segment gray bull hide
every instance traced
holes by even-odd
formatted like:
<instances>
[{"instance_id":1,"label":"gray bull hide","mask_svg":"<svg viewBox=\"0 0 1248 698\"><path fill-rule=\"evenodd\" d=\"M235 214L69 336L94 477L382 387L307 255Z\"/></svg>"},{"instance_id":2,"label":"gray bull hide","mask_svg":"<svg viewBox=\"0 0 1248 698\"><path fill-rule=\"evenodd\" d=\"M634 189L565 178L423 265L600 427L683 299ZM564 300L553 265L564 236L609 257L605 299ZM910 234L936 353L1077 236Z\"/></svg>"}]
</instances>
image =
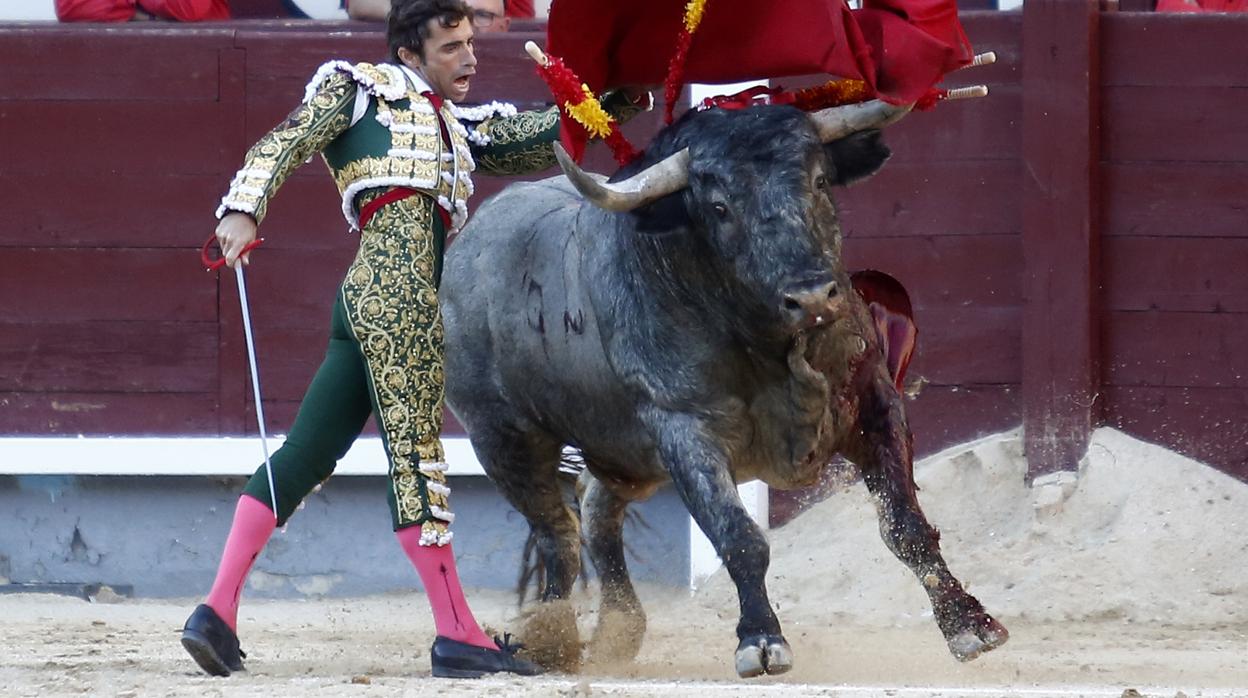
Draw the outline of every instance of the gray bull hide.
<instances>
[{"instance_id":1,"label":"gray bull hide","mask_svg":"<svg viewBox=\"0 0 1248 698\"><path fill-rule=\"evenodd\" d=\"M740 502L735 484L757 478L782 490L812 483L837 452L855 462L878 505L880 528L886 546L920 578L952 654L965 661L1006 641L1008 634L952 576L939 552L938 535L920 511L913 480L911 436L873 312L854 291L841 259L841 234L830 188L873 174L889 155L876 130L834 135L795 108L770 106L691 113L659 134L643 159L617 174L610 189L563 158L566 176L511 186L484 204L449 253L442 295L446 334L448 403L467 430L484 470L531 526L547 573L541 601L524 638L539 661L567 670L579 665L581 648L568 598L579 570L581 535L556 481L563 446L581 450L587 468L578 484L583 535L602 585L601 614L589 651L614 660L636 656L645 626L644 613L627 575L621 532L625 508L670 481L716 550L738 589L740 609L735 667L741 676L786 672L794 661L765 589L769 544Z\"/></svg>"}]
</instances>

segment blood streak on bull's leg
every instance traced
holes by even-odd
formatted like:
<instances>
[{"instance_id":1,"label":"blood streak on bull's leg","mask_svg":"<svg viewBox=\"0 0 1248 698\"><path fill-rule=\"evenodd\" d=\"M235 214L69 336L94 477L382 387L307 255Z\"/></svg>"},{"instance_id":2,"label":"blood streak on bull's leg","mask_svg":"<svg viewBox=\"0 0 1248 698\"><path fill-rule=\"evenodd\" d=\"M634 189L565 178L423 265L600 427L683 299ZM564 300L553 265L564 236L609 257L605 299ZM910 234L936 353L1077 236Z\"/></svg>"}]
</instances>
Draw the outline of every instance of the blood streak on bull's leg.
<instances>
[{"instance_id":1,"label":"blood streak on bull's leg","mask_svg":"<svg viewBox=\"0 0 1248 698\"><path fill-rule=\"evenodd\" d=\"M920 507L914 482L912 440L902 409L900 396L884 372L879 372L862 391L859 419L863 441L852 449L852 458L861 468L865 484L877 500L881 534L888 547L921 581L930 599L937 622L953 655L961 661L968 661L1008 641L1008 631L986 612L978 600L968 593L949 570L940 552L938 531L928 523Z\"/></svg>"}]
</instances>

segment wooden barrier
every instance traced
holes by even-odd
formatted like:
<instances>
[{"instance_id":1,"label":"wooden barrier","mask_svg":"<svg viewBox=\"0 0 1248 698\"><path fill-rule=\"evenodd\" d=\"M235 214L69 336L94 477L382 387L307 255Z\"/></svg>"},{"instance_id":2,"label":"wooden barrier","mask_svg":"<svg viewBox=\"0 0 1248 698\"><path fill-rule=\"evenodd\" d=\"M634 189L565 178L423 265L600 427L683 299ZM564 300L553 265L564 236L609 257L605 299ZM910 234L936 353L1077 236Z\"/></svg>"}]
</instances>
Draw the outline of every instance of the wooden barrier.
<instances>
[{"instance_id":1,"label":"wooden barrier","mask_svg":"<svg viewBox=\"0 0 1248 698\"><path fill-rule=\"evenodd\" d=\"M900 277L913 294L920 329L919 352L910 372L927 382L909 408L919 454L1025 423L1033 476L1075 465L1090 428L1104 422L1203 459L1248 480L1248 297L1248 224L1242 182L1248 180L1248 134L1240 127L1248 91L1248 17L1099 11L1092 2L1038 2L1022 12L964 12L964 24L977 49L997 51L998 64L950 76L949 85L988 83L991 97L913 115L887 131L894 157L878 176L841 194L848 265L879 268ZM0 25L0 435L239 435L253 432L242 333L232 275L208 275L198 266L196 249L213 229L212 210L247 146L294 107L316 65L329 58L379 60L385 51L380 28L360 23L243 22L196 26ZM284 431L322 354L332 294L357 244L338 214L337 195L321 164L300 168L273 203L249 282L271 432ZM536 31L480 37L475 97L539 105L549 98L520 48ZM657 127L653 114L628 125L629 135L642 144ZM507 182L481 177L477 203ZM589 166L610 170L610 156L599 148ZM449 420L447 435L463 433Z\"/></svg>"}]
</instances>

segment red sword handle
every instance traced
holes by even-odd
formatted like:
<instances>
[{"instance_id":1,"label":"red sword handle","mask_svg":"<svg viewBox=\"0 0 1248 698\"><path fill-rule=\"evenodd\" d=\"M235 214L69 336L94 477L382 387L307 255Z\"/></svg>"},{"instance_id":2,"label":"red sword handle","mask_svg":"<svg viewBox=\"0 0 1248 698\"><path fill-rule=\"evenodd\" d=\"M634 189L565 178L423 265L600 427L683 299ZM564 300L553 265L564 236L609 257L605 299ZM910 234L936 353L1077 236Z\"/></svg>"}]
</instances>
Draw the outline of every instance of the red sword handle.
<instances>
[{"instance_id":1,"label":"red sword handle","mask_svg":"<svg viewBox=\"0 0 1248 698\"><path fill-rule=\"evenodd\" d=\"M214 258L211 254L212 248L217 241L216 235L210 236L201 249L201 261L208 271L217 270L226 265L226 258L223 256ZM258 238L244 247L240 253L240 257L256 248L264 242L264 238Z\"/></svg>"}]
</instances>

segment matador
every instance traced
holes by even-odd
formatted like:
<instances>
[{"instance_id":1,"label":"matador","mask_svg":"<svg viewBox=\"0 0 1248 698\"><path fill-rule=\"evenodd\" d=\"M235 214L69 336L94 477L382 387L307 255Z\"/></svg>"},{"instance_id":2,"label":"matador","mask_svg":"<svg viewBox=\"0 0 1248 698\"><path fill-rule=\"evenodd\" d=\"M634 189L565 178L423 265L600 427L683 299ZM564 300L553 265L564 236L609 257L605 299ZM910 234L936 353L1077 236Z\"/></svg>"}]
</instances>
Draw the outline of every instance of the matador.
<instances>
[{"instance_id":1,"label":"matador","mask_svg":"<svg viewBox=\"0 0 1248 698\"><path fill-rule=\"evenodd\" d=\"M271 457L277 512L271 511L269 483L262 468L249 480L239 500L213 587L185 624L181 642L203 670L222 677L243 668L237 634L237 611L245 579L275 527L284 525L300 502L333 472L372 414L376 419L388 459L390 511L398 540L420 577L431 604L437 632L430 657L434 676L473 677L492 672L536 673L538 667L518 657L510 643L492 640L481 630L464 599L451 550L449 491L440 436L443 408L442 328L437 293L446 239L465 223L476 169L502 176L544 170L556 164L551 146L560 134L558 108L524 112L497 102L473 108L460 107L476 69L471 10L460 0L394 0L387 26L392 63L375 64L332 61L321 66L308 85L301 105L250 149L217 210L217 237L228 264L243 263L273 195L296 167L320 152L341 193L343 216L360 238L359 250L340 287L333 307L328 353L309 386L285 442ZM604 97L604 106L620 121L641 110L629 94L620 92Z\"/></svg>"}]
</instances>

